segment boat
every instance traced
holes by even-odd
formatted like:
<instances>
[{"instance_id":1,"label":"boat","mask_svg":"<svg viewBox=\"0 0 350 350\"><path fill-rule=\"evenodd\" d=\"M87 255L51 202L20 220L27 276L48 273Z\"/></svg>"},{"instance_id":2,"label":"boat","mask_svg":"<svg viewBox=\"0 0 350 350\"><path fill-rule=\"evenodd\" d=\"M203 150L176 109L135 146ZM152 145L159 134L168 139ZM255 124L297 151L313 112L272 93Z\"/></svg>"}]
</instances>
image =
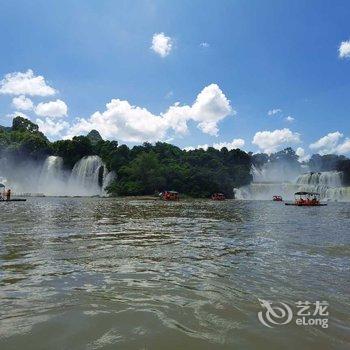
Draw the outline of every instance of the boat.
<instances>
[{"instance_id":1,"label":"boat","mask_svg":"<svg viewBox=\"0 0 350 350\"><path fill-rule=\"evenodd\" d=\"M283 201L282 197L278 195L274 195L273 197L273 201L277 201L282 202Z\"/></svg>"},{"instance_id":2,"label":"boat","mask_svg":"<svg viewBox=\"0 0 350 350\"><path fill-rule=\"evenodd\" d=\"M226 199L225 195L222 193L214 193L211 197L212 201L213 200L221 201Z\"/></svg>"},{"instance_id":3,"label":"boat","mask_svg":"<svg viewBox=\"0 0 350 350\"><path fill-rule=\"evenodd\" d=\"M179 193L176 191L163 191L161 194L161 198L164 200L169 201L179 201Z\"/></svg>"},{"instance_id":4,"label":"boat","mask_svg":"<svg viewBox=\"0 0 350 350\"><path fill-rule=\"evenodd\" d=\"M291 203L285 203L285 205L296 206L325 206L328 204L324 203L320 203L320 194L315 192L307 192L301 191L303 192L297 192L294 194L295 198L295 201Z\"/></svg>"}]
</instances>

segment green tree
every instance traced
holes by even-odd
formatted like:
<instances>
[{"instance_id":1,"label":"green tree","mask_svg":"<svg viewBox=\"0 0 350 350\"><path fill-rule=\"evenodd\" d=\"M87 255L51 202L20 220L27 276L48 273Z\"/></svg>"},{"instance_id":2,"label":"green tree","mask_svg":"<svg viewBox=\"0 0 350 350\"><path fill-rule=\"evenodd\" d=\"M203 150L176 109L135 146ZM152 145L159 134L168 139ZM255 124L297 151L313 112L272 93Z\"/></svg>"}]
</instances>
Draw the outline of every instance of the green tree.
<instances>
[{"instance_id":1,"label":"green tree","mask_svg":"<svg viewBox=\"0 0 350 350\"><path fill-rule=\"evenodd\" d=\"M118 195L145 195L154 194L156 190L162 190L165 184L165 179L163 175L163 169L156 154L152 151L148 153L142 151L130 164L122 167L118 174L119 176L116 188Z\"/></svg>"}]
</instances>

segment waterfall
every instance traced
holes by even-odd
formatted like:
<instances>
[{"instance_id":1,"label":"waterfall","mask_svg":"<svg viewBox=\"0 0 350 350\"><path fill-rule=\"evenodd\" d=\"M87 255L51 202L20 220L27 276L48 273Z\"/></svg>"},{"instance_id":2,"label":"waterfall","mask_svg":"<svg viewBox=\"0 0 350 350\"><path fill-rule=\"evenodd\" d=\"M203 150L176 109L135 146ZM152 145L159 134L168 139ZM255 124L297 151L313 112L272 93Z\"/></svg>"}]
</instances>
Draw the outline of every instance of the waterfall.
<instances>
[{"instance_id":1,"label":"waterfall","mask_svg":"<svg viewBox=\"0 0 350 350\"><path fill-rule=\"evenodd\" d=\"M63 166L63 158L56 156L48 156L44 162L41 171L37 188L37 191L45 194L46 195L62 195L66 188L65 181L65 174Z\"/></svg>"},{"instance_id":2,"label":"waterfall","mask_svg":"<svg viewBox=\"0 0 350 350\"><path fill-rule=\"evenodd\" d=\"M68 183L68 187L71 195L84 195L82 196L101 195L100 177L104 175L105 167L100 157L95 155L96 156L86 156L79 160L74 166L71 173Z\"/></svg>"},{"instance_id":3,"label":"waterfall","mask_svg":"<svg viewBox=\"0 0 350 350\"><path fill-rule=\"evenodd\" d=\"M341 187L342 183L342 172L332 171L328 171L326 172L313 172L304 174L299 176L296 182L297 182L298 185L322 186L333 187Z\"/></svg>"},{"instance_id":4,"label":"waterfall","mask_svg":"<svg viewBox=\"0 0 350 350\"><path fill-rule=\"evenodd\" d=\"M269 181L264 176L264 171L261 171L253 167L252 170L254 180L251 184L235 190L235 197L238 199L270 200L273 195L280 195L285 199L292 199L295 192L302 191L316 192L320 193L322 199L329 200L345 201L350 200L350 187L342 187L342 172L335 171L319 172L311 172L300 175L293 181L286 182Z\"/></svg>"},{"instance_id":5,"label":"waterfall","mask_svg":"<svg viewBox=\"0 0 350 350\"><path fill-rule=\"evenodd\" d=\"M107 168L100 157L96 155L92 156L85 156L76 163L71 171L64 170L62 157L50 156L44 162L41 173L39 183L40 192L42 192L46 195L69 196L94 196L107 195L104 189L106 188L115 177L115 172L108 172Z\"/></svg>"},{"instance_id":6,"label":"waterfall","mask_svg":"<svg viewBox=\"0 0 350 350\"><path fill-rule=\"evenodd\" d=\"M350 192L347 187L342 187L342 172L334 171L327 171L325 172L313 172L304 174L299 176L296 182L299 187L299 191L305 191L316 192L320 193L322 198L329 200L350 200Z\"/></svg>"},{"instance_id":7,"label":"waterfall","mask_svg":"<svg viewBox=\"0 0 350 350\"><path fill-rule=\"evenodd\" d=\"M115 171L108 172L108 169L99 156L93 155L84 157L78 161L71 170L65 168L63 158L56 156L49 156L42 162L37 162L29 161L19 163L12 159L0 158L0 179L6 186L11 188L14 194L31 195L62 196L107 196L105 188L111 183L116 176Z\"/></svg>"},{"instance_id":8,"label":"waterfall","mask_svg":"<svg viewBox=\"0 0 350 350\"><path fill-rule=\"evenodd\" d=\"M300 175L296 181L299 187L299 191L305 191L316 192L320 193L322 198L327 198L327 191L332 188L340 188L342 183L342 173L334 171L328 171L326 172L312 172Z\"/></svg>"},{"instance_id":9,"label":"waterfall","mask_svg":"<svg viewBox=\"0 0 350 350\"><path fill-rule=\"evenodd\" d=\"M291 199L296 191L298 191L298 187L296 184L287 182L279 182L281 183L275 182L266 183L260 182L254 182L249 185L241 187L242 188L235 189L235 198L245 200L268 200L272 199L272 196L276 195L280 195L284 198L287 199L287 198Z\"/></svg>"},{"instance_id":10,"label":"waterfall","mask_svg":"<svg viewBox=\"0 0 350 350\"><path fill-rule=\"evenodd\" d=\"M111 171L107 173L105 177L104 175L103 181L102 192L103 195L107 195L106 187L108 187L116 177L116 173L113 171Z\"/></svg>"},{"instance_id":11,"label":"waterfall","mask_svg":"<svg viewBox=\"0 0 350 350\"><path fill-rule=\"evenodd\" d=\"M326 191L325 196L325 198L332 200L339 201L350 201L350 187L339 187L337 188L330 188Z\"/></svg>"}]
</instances>

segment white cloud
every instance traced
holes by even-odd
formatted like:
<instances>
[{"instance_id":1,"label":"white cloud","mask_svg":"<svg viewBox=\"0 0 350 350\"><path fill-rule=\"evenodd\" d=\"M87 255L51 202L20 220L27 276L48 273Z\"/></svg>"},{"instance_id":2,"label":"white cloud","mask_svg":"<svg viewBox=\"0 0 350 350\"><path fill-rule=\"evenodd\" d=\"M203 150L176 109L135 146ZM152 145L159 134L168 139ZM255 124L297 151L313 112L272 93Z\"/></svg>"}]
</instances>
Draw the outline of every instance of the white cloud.
<instances>
[{"instance_id":1,"label":"white cloud","mask_svg":"<svg viewBox=\"0 0 350 350\"><path fill-rule=\"evenodd\" d=\"M83 133L87 133L92 129L98 130L103 137L109 139L117 138L121 140L132 142L154 141L159 140L164 138L168 127L165 119L160 116L154 115L146 109L139 107L130 105L129 101L125 101L118 99L113 99L108 103L106 105L106 110L102 113L97 111L88 119L79 118L77 123L70 128L68 137Z\"/></svg>"},{"instance_id":2,"label":"white cloud","mask_svg":"<svg viewBox=\"0 0 350 350\"><path fill-rule=\"evenodd\" d=\"M195 102L192 107L186 106L176 106L170 113L170 109L164 116L173 126L173 115L176 110L183 112L186 112L184 116L187 120L192 119L197 122L199 129L208 134L217 136L218 132L218 122L231 114L235 113L230 105L230 102L223 93L217 84L211 84L204 88L198 95Z\"/></svg>"},{"instance_id":3,"label":"white cloud","mask_svg":"<svg viewBox=\"0 0 350 350\"><path fill-rule=\"evenodd\" d=\"M298 133L294 133L287 128L283 129L277 129L273 131L260 131L255 134L252 143L258 146L260 149L269 154L273 152L276 152L279 148L291 145L300 143L300 136Z\"/></svg>"},{"instance_id":4,"label":"white cloud","mask_svg":"<svg viewBox=\"0 0 350 350\"><path fill-rule=\"evenodd\" d=\"M145 108L131 105L128 101L117 99L112 99L106 106L106 110L102 112L97 111L87 119L80 118L70 129L66 137L71 137L75 135L89 132L92 128L98 130L104 138L111 139L116 138L124 141L131 142L158 141L166 138L169 131L173 130L176 135L185 135L188 131L187 122L191 120L197 123L197 127L205 133L212 135L217 135L218 131L218 123L227 116L233 112L230 103L217 84L211 84L203 89L198 95L195 101L192 105L180 105L178 102L171 106L165 113L158 115L153 114Z\"/></svg>"},{"instance_id":5,"label":"white cloud","mask_svg":"<svg viewBox=\"0 0 350 350\"><path fill-rule=\"evenodd\" d=\"M32 70L28 69L25 73L17 72L6 74L4 78L0 82L0 94L20 95L41 96L48 96L56 94L56 90L49 86L46 82L43 76L35 76Z\"/></svg>"},{"instance_id":6,"label":"white cloud","mask_svg":"<svg viewBox=\"0 0 350 350\"><path fill-rule=\"evenodd\" d=\"M43 119L45 120L40 119L36 119L36 122L39 127L39 130L45 134L46 136L55 138L61 135L61 133L69 127L69 123L65 121L58 121L56 122L48 118Z\"/></svg>"},{"instance_id":7,"label":"white cloud","mask_svg":"<svg viewBox=\"0 0 350 350\"><path fill-rule=\"evenodd\" d=\"M338 143L343 136L339 131L335 131L337 132L330 133L320 139L314 143L310 144L310 149L314 150L320 153L321 154L328 154L335 153Z\"/></svg>"},{"instance_id":8,"label":"white cloud","mask_svg":"<svg viewBox=\"0 0 350 350\"><path fill-rule=\"evenodd\" d=\"M66 104L64 101L57 99L56 101L52 101L45 103L39 103L34 109L35 113L39 116L49 117L54 118L58 118L66 116L67 114L68 109Z\"/></svg>"},{"instance_id":9,"label":"white cloud","mask_svg":"<svg viewBox=\"0 0 350 350\"><path fill-rule=\"evenodd\" d=\"M338 50L340 59L341 58L350 58L350 40L346 41L341 42L341 43Z\"/></svg>"},{"instance_id":10,"label":"white cloud","mask_svg":"<svg viewBox=\"0 0 350 350\"><path fill-rule=\"evenodd\" d=\"M209 48L210 46L210 44L206 42L202 42L201 44L200 42L200 47L205 48Z\"/></svg>"},{"instance_id":11,"label":"white cloud","mask_svg":"<svg viewBox=\"0 0 350 350\"><path fill-rule=\"evenodd\" d=\"M243 149L241 148L245 145L245 141L242 139L234 139L230 142L227 142L215 143L210 147L212 147L218 150L220 150L224 147L225 147L229 150L238 149L236 148ZM210 146L207 144L202 144L204 145L193 146L189 146L184 148L184 150L188 151L192 150L199 149L207 150Z\"/></svg>"},{"instance_id":12,"label":"white cloud","mask_svg":"<svg viewBox=\"0 0 350 350\"><path fill-rule=\"evenodd\" d=\"M12 113L6 115L6 117L12 119L19 116L23 118L30 119L30 117L24 113L20 111L16 111Z\"/></svg>"},{"instance_id":13,"label":"white cloud","mask_svg":"<svg viewBox=\"0 0 350 350\"><path fill-rule=\"evenodd\" d=\"M310 159L310 155L306 154L305 150L303 148L299 147L296 150L296 154L299 158L299 162L309 161L308 160Z\"/></svg>"},{"instance_id":14,"label":"white cloud","mask_svg":"<svg viewBox=\"0 0 350 350\"><path fill-rule=\"evenodd\" d=\"M17 97L13 97L12 104L16 109L28 111L33 109L33 102L28 98L23 95L21 95Z\"/></svg>"},{"instance_id":15,"label":"white cloud","mask_svg":"<svg viewBox=\"0 0 350 350\"><path fill-rule=\"evenodd\" d=\"M163 33L155 33L153 36L151 49L162 57L166 57L171 52L173 45L172 39L171 38L167 36L162 32Z\"/></svg>"},{"instance_id":16,"label":"white cloud","mask_svg":"<svg viewBox=\"0 0 350 350\"><path fill-rule=\"evenodd\" d=\"M329 133L314 143L310 144L309 148L315 151L322 155L335 153L338 154L345 154L350 152L350 139L346 138L344 141L342 140L344 135L338 131Z\"/></svg>"},{"instance_id":17,"label":"white cloud","mask_svg":"<svg viewBox=\"0 0 350 350\"><path fill-rule=\"evenodd\" d=\"M194 151L192 150L200 149L207 150L209 146L208 144L202 144L204 145L191 146L185 147L184 150L187 151Z\"/></svg>"},{"instance_id":18,"label":"white cloud","mask_svg":"<svg viewBox=\"0 0 350 350\"><path fill-rule=\"evenodd\" d=\"M241 149L244 147L245 143L246 142L242 139L234 139L230 142L228 142L214 143L213 146L215 149L219 149L219 150L224 147L225 147L229 150L236 149L238 148Z\"/></svg>"},{"instance_id":19,"label":"white cloud","mask_svg":"<svg viewBox=\"0 0 350 350\"><path fill-rule=\"evenodd\" d=\"M344 142L338 145L337 149L337 153L341 154L345 154L350 153L350 139L348 138L346 138Z\"/></svg>"},{"instance_id":20,"label":"white cloud","mask_svg":"<svg viewBox=\"0 0 350 350\"><path fill-rule=\"evenodd\" d=\"M291 116L287 116L285 119L287 122L291 123L296 119Z\"/></svg>"},{"instance_id":21,"label":"white cloud","mask_svg":"<svg viewBox=\"0 0 350 350\"><path fill-rule=\"evenodd\" d=\"M282 112L282 110L278 108L274 109L269 110L267 114L270 116L273 116Z\"/></svg>"}]
</instances>

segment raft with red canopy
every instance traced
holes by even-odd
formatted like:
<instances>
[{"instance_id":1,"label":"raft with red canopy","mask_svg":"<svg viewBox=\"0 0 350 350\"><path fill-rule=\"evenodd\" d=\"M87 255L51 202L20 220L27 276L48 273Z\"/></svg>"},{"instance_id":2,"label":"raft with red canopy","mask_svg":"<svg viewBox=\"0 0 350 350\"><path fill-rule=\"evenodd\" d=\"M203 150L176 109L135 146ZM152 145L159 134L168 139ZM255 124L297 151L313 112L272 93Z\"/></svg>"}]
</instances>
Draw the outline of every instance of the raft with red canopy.
<instances>
[{"instance_id":1,"label":"raft with red canopy","mask_svg":"<svg viewBox=\"0 0 350 350\"><path fill-rule=\"evenodd\" d=\"M295 199L294 203L285 203L285 205L304 206L325 206L328 204L324 203L320 203L320 194L315 192L310 192L300 191L302 192L298 192L294 193Z\"/></svg>"}]
</instances>

